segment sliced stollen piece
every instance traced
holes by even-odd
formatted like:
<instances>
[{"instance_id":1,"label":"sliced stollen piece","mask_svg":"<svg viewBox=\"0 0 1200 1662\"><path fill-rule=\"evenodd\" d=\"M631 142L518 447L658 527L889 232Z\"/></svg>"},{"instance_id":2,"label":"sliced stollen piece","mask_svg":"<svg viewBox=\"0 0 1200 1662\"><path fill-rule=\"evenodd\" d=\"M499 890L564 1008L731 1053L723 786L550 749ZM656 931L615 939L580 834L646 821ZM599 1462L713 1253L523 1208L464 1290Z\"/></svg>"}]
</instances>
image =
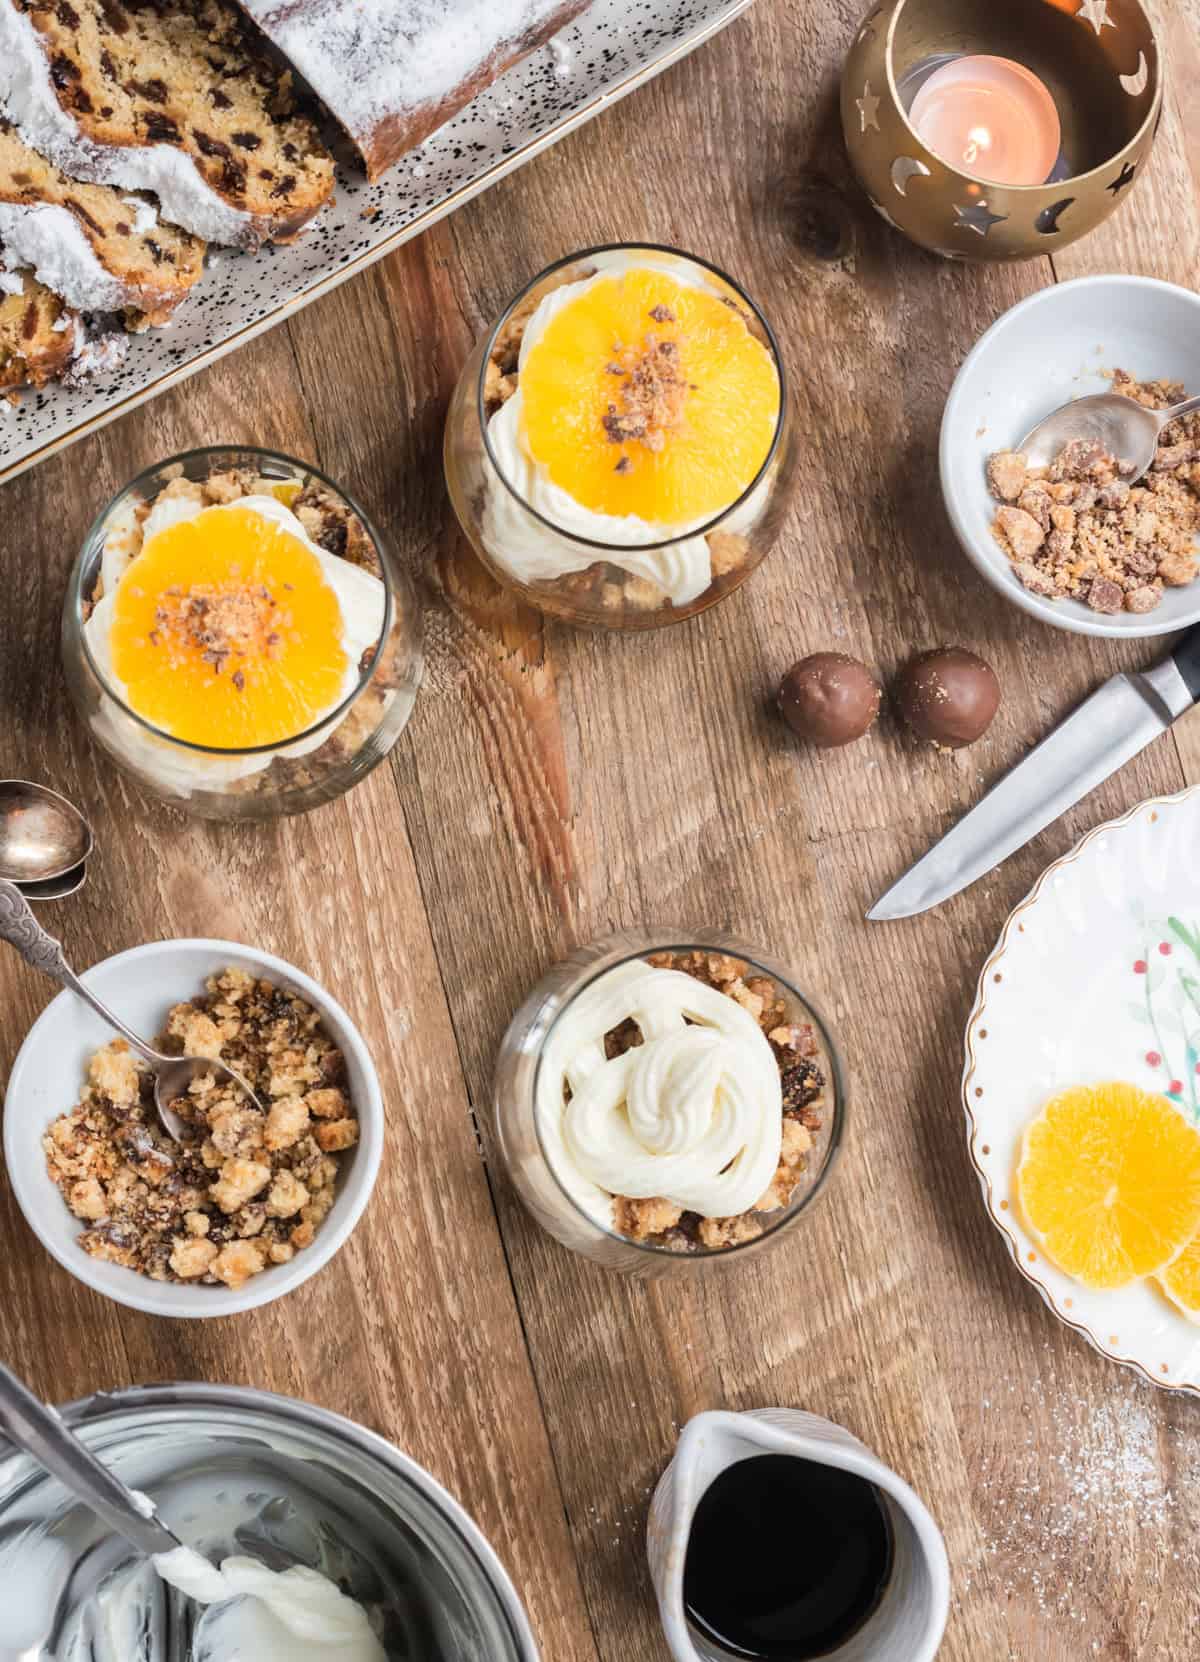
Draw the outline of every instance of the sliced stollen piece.
<instances>
[{"instance_id":1,"label":"sliced stollen piece","mask_svg":"<svg viewBox=\"0 0 1200 1662\"><path fill-rule=\"evenodd\" d=\"M61 376L72 362L82 330L79 315L27 272L16 272L0 268L0 393L26 386L39 387Z\"/></svg>"},{"instance_id":2,"label":"sliced stollen piece","mask_svg":"<svg viewBox=\"0 0 1200 1662\"><path fill-rule=\"evenodd\" d=\"M141 313L138 322L162 323L202 274L204 243L175 227L159 222L153 204L143 197L122 195L116 188L72 180L28 146L7 122L0 120L0 238L9 268L29 268L40 283L78 311Z\"/></svg>"},{"instance_id":3,"label":"sliced stollen piece","mask_svg":"<svg viewBox=\"0 0 1200 1662\"><path fill-rule=\"evenodd\" d=\"M361 0L239 0L245 10L336 117L361 154L369 177L375 179L524 55L538 47L585 10L589 0L389 0L367 5Z\"/></svg>"},{"instance_id":4,"label":"sliced stollen piece","mask_svg":"<svg viewBox=\"0 0 1200 1662\"><path fill-rule=\"evenodd\" d=\"M156 193L164 218L211 242L247 248L293 236L328 201L333 189L333 161L313 122L295 103L289 70L274 57L234 5L223 0L0 0L0 106L28 142L73 178Z\"/></svg>"}]
</instances>

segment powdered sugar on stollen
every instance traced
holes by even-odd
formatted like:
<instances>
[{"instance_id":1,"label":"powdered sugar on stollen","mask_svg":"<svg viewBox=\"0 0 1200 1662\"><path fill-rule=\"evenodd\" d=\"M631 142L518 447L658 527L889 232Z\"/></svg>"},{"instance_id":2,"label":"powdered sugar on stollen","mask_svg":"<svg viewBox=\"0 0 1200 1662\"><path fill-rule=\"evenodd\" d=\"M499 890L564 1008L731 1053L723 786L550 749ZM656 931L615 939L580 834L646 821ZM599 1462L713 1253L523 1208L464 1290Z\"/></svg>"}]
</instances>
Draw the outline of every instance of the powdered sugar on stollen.
<instances>
[{"instance_id":1,"label":"powdered sugar on stollen","mask_svg":"<svg viewBox=\"0 0 1200 1662\"><path fill-rule=\"evenodd\" d=\"M557 16L573 9L562 0L392 0L386 7L357 0L241 0L244 9L324 101L368 159L383 126L443 102L478 75L482 67L503 62L523 39L536 37Z\"/></svg>"}]
</instances>

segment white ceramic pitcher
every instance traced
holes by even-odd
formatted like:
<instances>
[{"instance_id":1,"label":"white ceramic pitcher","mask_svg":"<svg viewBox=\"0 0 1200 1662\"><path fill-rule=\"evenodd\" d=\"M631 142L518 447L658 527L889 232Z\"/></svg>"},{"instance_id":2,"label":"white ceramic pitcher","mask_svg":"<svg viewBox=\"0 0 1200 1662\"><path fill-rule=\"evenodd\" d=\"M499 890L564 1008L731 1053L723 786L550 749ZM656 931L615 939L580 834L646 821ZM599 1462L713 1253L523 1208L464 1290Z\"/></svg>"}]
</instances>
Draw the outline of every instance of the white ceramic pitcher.
<instances>
[{"instance_id":1,"label":"white ceramic pitcher","mask_svg":"<svg viewBox=\"0 0 1200 1662\"><path fill-rule=\"evenodd\" d=\"M682 1430L675 1456L657 1486L648 1520L648 1556L666 1638L676 1662L732 1662L730 1654L694 1630L686 1618L683 1599L684 1562L692 1521L700 1498L722 1470L740 1460L764 1453L792 1455L852 1472L872 1482L882 1494L894 1531L893 1571L879 1605L869 1620L822 1662L930 1662L939 1648L948 1616L950 1584L948 1560L942 1536L932 1516L913 1490L845 1429L815 1415L791 1409L766 1409L741 1413L712 1411L696 1415ZM797 1547L802 1551L802 1533L798 1526Z\"/></svg>"}]
</instances>

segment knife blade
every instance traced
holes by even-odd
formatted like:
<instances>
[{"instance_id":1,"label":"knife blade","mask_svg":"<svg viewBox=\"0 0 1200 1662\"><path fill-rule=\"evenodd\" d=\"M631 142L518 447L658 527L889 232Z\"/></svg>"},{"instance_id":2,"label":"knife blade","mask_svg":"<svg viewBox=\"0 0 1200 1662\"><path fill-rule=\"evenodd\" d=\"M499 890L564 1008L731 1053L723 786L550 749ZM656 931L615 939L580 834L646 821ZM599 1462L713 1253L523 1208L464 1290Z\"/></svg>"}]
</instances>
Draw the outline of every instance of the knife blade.
<instances>
[{"instance_id":1,"label":"knife blade","mask_svg":"<svg viewBox=\"0 0 1200 1662\"><path fill-rule=\"evenodd\" d=\"M1195 626L1180 641L1171 654L1146 672L1116 674L1075 710L1006 775L921 859L877 901L865 916L875 922L917 915L941 903L985 875L1129 761L1200 699L1200 626Z\"/></svg>"}]
</instances>

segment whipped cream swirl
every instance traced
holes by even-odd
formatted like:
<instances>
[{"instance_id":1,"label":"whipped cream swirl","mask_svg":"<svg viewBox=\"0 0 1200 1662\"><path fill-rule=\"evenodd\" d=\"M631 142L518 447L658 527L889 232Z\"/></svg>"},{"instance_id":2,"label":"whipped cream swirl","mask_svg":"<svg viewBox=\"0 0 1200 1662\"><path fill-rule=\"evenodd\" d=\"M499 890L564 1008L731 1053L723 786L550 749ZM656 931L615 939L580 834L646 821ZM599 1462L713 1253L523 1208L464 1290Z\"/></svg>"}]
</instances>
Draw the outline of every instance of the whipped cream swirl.
<instances>
[{"instance_id":1,"label":"whipped cream swirl","mask_svg":"<svg viewBox=\"0 0 1200 1662\"><path fill-rule=\"evenodd\" d=\"M757 1021L732 998L679 971L655 968L638 959L601 976L563 1012L546 1042L539 1071L537 1109L544 1146L558 1178L578 1204L608 1227L614 1194L639 1199L661 1197L705 1217L732 1217L751 1209L767 1190L780 1159L782 1132L781 1082L774 1054ZM605 1057L604 1035L631 1017L638 1024L644 1042L612 1060Z\"/></svg>"}]
</instances>

